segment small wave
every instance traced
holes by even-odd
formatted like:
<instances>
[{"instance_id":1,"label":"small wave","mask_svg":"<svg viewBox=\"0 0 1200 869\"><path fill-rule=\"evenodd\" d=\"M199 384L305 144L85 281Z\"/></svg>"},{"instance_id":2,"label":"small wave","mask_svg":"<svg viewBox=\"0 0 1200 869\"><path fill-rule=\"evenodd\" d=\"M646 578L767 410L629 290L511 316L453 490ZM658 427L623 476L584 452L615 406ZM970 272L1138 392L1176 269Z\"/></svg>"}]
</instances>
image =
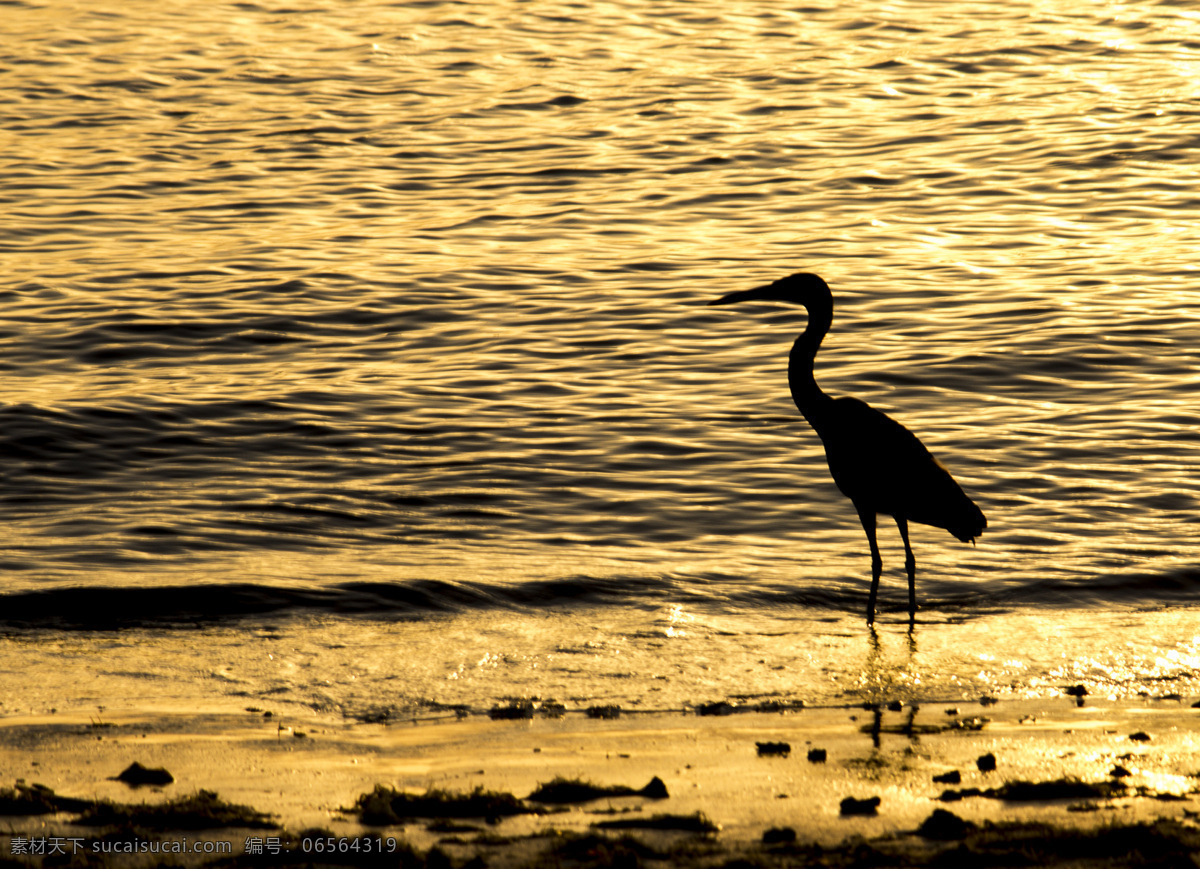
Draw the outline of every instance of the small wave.
<instances>
[{"instance_id":1,"label":"small wave","mask_svg":"<svg viewBox=\"0 0 1200 869\"><path fill-rule=\"evenodd\" d=\"M310 588L250 583L124 587L62 587L0 595L0 623L14 629L45 628L77 630L112 630L153 627L169 629L268 616L283 617L302 613L383 618L419 618L435 614L511 609L532 610L566 606L588 606L654 609L670 602L692 608L765 612L824 611L833 614L861 613L866 600L866 584L820 583L744 586L729 575L709 574L688 577L635 575L608 577L575 576L508 584L422 580L398 582L355 581ZM963 618L982 617L1020 607L1075 609L1120 606L1165 606L1193 602L1200 584L1200 566L1156 574L1117 574L1072 580L1032 581L1000 589L956 582L919 582L920 619L940 614ZM880 613L902 613L907 606L903 595L891 589L880 599ZM144 529L150 534L170 529Z\"/></svg>"},{"instance_id":2,"label":"small wave","mask_svg":"<svg viewBox=\"0 0 1200 869\"><path fill-rule=\"evenodd\" d=\"M672 579L639 577L611 578L574 577L507 585L419 580L400 583L352 582L317 588L300 588L248 583L147 587L66 587L15 593L0 597L0 623L16 628L50 628L84 630L108 630L151 627L174 628L190 626L199 622L219 622L271 615L281 616L306 612L345 615L369 615L386 618L474 610L578 604L617 603L624 606L637 599L647 602L661 599L676 589Z\"/></svg>"}]
</instances>

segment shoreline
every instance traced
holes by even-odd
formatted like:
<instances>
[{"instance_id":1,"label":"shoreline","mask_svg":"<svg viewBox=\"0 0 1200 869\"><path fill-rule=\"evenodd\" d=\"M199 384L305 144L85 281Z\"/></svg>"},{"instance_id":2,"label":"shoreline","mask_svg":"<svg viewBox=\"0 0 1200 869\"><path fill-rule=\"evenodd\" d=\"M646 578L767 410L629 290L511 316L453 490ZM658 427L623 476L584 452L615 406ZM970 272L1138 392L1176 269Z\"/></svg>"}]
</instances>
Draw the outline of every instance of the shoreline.
<instances>
[{"instance_id":1,"label":"shoreline","mask_svg":"<svg viewBox=\"0 0 1200 869\"><path fill-rule=\"evenodd\" d=\"M1121 825L1172 824L1177 839L1195 831L1191 797L1200 787L1200 746L1192 733L1199 712L1180 699L1114 702L1064 696L1052 699L836 707L737 712L733 706L712 705L713 714L641 713L606 719L569 715L502 720L472 716L453 721L366 723L245 708L196 714L130 709L34 716L10 716L0 721L0 787L42 785L60 797L130 806L169 804L205 793L266 815L273 827L159 828L158 840L225 841L235 846L229 860L315 859L299 850L300 832L320 830L338 842L394 838L424 855L437 848L456 866L480 855L488 866L533 865L545 850L594 837L606 847L645 847L644 861L665 853L701 866L742 853L769 862L815 847L830 860L847 847L895 847L913 856L957 845L995 824L1044 825L1081 836ZM379 785L389 793L509 794L530 812L495 818L425 816L386 826L366 824L353 807ZM118 827L81 827L78 811L34 815L7 814L8 833L0 837L0 857L38 866L42 857L12 854L13 837L119 837ZM539 787L560 779L639 791L656 777L666 786L666 798L613 794L576 803L548 804L528 799ZM133 762L170 771L172 784L135 788L114 779ZM939 809L964 823L945 840L915 834ZM670 828L705 819L716 829L640 829L611 825L658 817ZM874 813L842 814L843 799L880 800ZM247 843L279 838L283 854L245 854ZM991 753L996 769L985 772L976 761ZM172 856L199 865L218 857ZM1021 782L1043 787L1040 793L1012 787ZM151 835L132 824L126 835Z\"/></svg>"}]
</instances>

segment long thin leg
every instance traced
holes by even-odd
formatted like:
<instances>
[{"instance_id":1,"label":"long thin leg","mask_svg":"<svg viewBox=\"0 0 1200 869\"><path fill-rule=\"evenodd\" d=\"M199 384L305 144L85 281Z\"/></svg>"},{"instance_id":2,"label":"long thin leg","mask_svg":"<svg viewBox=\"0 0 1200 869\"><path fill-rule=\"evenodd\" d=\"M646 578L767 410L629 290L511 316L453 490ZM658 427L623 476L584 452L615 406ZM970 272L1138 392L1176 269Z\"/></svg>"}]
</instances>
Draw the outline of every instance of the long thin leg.
<instances>
[{"instance_id":1,"label":"long thin leg","mask_svg":"<svg viewBox=\"0 0 1200 869\"><path fill-rule=\"evenodd\" d=\"M882 562L876 538L876 514L868 508L860 508L856 505L861 523L868 539L872 561L872 580L867 609L867 625L873 625L879 584L882 566Z\"/></svg>"},{"instance_id":2,"label":"long thin leg","mask_svg":"<svg viewBox=\"0 0 1200 869\"><path fill-rule=\"evenodd\" d=\"M910 626L914 623L917 608L915 586L915 559L910 545L907 520L900 517L895 518L905 549L905 568L908 580Z\"/></svg>"}]
</instances>

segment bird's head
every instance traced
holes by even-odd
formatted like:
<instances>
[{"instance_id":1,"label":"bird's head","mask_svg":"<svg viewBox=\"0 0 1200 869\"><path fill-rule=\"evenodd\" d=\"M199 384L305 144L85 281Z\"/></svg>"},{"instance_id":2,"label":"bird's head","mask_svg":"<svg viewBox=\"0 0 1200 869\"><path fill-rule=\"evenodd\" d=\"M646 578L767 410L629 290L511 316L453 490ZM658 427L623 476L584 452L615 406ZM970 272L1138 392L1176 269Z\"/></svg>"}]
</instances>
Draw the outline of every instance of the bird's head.
<instances>
[{"instance_id":1,"label":"bird's head","mask_svg":"<svg viewBox=\"0 0 1200 869\"><path fill-rule=\"evenodd\" d=\"M775 301L803 305L807 307L814 302L830 300L830 291L824 280L815 274L799 273L777 280L770 284L747 290L734 292L709 302L708 305L722 305L748 301Z\"/></svg>"}]
</instances>

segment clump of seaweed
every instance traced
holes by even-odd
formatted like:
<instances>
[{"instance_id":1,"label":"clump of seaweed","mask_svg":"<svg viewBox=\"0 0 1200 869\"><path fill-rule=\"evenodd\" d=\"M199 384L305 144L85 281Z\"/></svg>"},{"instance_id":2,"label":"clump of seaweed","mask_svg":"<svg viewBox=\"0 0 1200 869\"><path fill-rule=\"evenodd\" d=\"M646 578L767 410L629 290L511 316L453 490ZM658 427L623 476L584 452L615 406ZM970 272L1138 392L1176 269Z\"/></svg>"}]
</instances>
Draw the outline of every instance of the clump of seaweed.
<instances>
[{"instance_id":1,"label":"clump of seaweed","mask_svg":"<svg viewBox=\"0 0 1200 869\"><path fill-rule=\"evenodd\" d=\"M666 799L669 795L665 785L659 777L655 776L647 785L640 789L634 789L627 786L602 786L578 779L569 779L557 777L548 783L539 785L537 789L526 798L531 801L552 804L584 802L609 797L641 796L651 799Z\"/></svg>"},{"instance_id":2,"label":"clump of seaweed","mask_svg":"<svg viewBox=\"0 0 1200 869\"><path fill-rule=\"evenodd\" d=\"M18 780L13 788L0 789L0 816L20 816L50 814L60 812L83 812L93 805L92 801L63 797L58 795L47 786L36 783L30 785Z\"/></svg>"},{"instance_id":3,"label":"clump of seaweed","mask_svg":"<svg viewBox=\"0 0 1200 869\"><path fill-rule=\"evenodd\" d=\"M663 861L668 855L656 851L642 842L628 835L617 839L591 833L579 835L567 835L553 850L552 854L558 865L564 860L577 865L603 867L629 866L634 867L641 866L645 860Z\"/></svg>"},{"instance_id":4,"label":"clump of seaweed","mask_svg":"<svg viewBox=\"0 0 1200 869\"><path fill-rule=\"evenodd\" d=\"M738 707L734 704L724 701L714 701L699 704L694 707L696 714L700 716L727 716L739 711Z\"/></svg>"},{"instance_id":5,"label":"clump of seaweed","mask_svg":"<svg viewBox=\"0 0 1200 869\"><path fill-rule=\"evenodd\" d=\"M279 827L270 816L249 807L225 802L215 792L200 790L195 794L158 804L123 805L104 800L95 802L73 822L85 826L130 826L153 830L196 830L229 827L272 829Z\"/></svg>"},{"instance_id":6,"label":"clump of seaweed","mask_svg":"<svg viewBox=\"0 0 1200 869\"><path fill-rule=\"evenodd\" d=\"M946 790L937 798L943 802L955 802L970 797L983 797L1012 802L1023 802L1092 799L1105 799L1122 796L1127 792L1125 786L1118 781L1087 782L1074 778L1063 778L1040 782L1032 782L1021 780L1007 782L999 787L986 789L972 788Z\"/></svg>"},{"instance_id":7,"label":"clump of seaweed","mask_svg":"<svg viewBox=\"0 0 1200 869\"><path fill-rule=\"evenodd\" d=\"M586 717L590 719L598 719L607 720L618 719L621 714L621 707L618 705L599 705L590 707L585 710Z\"/></svg>"},{"instance_id":8,"label":"clump of seaweed","mask_svg":"<svg viewBox=\"0 0 1200 869\"><path fill-rule=\"evenodd\" d=\"M721 828L700 811L689 815L657 814L647 818L633 818L594 822L592 826L602 829L639 829L679 831L706 834L718 833Z\"/></svg>"},{"instance_id":9,"label":"clump of seaweed","mask_svg":"<svg viewBox=\"0 0 1200 869\"><path fill-rule=\"evenodd\" d=\"M379 826L402 824L413 818L482 818L492 824L506 817L538 812L510 793L488 791L479 786L469 793L432 789L421 795L404 792L382 785L376 785L373 791L360 795L355 804L355 809L364 824Z\"/></svg>"}]
</instances>

